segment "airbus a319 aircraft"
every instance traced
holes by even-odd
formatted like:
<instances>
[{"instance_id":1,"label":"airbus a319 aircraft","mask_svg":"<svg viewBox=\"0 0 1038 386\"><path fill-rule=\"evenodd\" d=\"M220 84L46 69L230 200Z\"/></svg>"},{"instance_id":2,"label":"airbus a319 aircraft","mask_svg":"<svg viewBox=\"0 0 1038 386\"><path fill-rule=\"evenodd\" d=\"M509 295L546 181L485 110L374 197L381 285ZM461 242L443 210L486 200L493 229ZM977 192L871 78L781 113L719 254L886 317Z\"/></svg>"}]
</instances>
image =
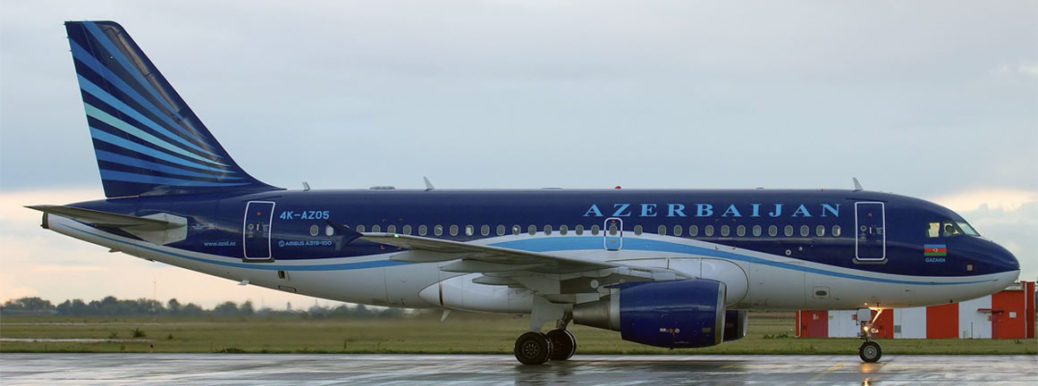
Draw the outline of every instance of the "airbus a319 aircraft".
<instances>
[{"instance_id":1,"label":"airbus a319 aircraft","mask_svg":"<svg viewBox=\"0 0 1038 386\"><path fill-rule=\"evenodd\" d=\"M516 339L514 354L522 364L535 364L570 359L578 345L567 327L572 323L619 331L622 339L654 346L676 348L706 347L741 338L746 332L747 310L860 309L920 306L960 301L1000 291L1019 277L1019 263L1009 251L982 237L955 212L927 201L892 194L855 190L440 190L427 183L425 190L284 190L256 180L239 167L120 25L109 21L65 23L106 199L63 205L37 205L29 207L43 212L42 227L127 254L249 284L333 300L383 306L530 314L530 328ZM865 326L859 354L864 361L878 361L882 352Z\"/></svg>"}]
</instances>

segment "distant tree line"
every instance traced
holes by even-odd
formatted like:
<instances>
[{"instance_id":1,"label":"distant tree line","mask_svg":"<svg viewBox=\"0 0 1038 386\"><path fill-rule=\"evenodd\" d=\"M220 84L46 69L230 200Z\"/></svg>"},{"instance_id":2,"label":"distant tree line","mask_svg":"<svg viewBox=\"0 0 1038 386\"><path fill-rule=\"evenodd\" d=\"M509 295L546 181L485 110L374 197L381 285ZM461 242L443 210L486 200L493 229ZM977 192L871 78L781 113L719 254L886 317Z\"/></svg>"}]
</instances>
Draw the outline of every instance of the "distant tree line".
<instances>
[{"instance_id":1,"label":"distant tree line","mask_svg":"<svg viewBox=\"0 0 1038 386\"><path fill-rule=\"evenodd\" d=\"M250 300L240 304L230 301L223 302L208 310L193 303L182 304L176 299L171 299L164 304L156 300L142 298L134 300L120 300L111 295L102 299L86 302L80 299L67 300L55 306L48 300L37 297L26 297L9 300L0 306L0 315L69 316L197 316L220 317L283 316L320 319L321 318L390 318L408 315L408 311L398 308L370 308L363 305L348 306L344 304L333 307L315 305L304 311L282 310L274 310L269 308L255 309Z\"/></svg>"}]
</instances>

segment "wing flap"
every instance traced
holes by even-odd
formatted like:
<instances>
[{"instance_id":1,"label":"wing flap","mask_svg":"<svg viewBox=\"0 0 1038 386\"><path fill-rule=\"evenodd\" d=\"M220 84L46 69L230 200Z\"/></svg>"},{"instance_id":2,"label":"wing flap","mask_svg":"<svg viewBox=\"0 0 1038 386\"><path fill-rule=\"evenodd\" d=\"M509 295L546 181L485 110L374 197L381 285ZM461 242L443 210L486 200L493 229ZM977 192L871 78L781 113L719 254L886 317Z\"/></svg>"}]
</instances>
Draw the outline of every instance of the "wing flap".
<instances>
[{"instance_id":1,"label":"wing flap","mask_svg":"<svg viewBox=\"0 0 1038 386\"><path fill-rule=\"evenodd\" d=\"M504 269L504 271L515 271L519 270L544 273L572 273L617 267L613 264L573 259L551 255L518 250L407 235L384 233L363 233L360 239L372 242L403 248L413 251L431 252L436 255L422 254L402 254L394 259L409 261L421 261L428 262L461 259L466 262L477 261L496 265L477 266L473 264L463 265L447 265L456 272L501 272L501 268L524 266L520 269ZM482 271L481 267L495 267L496 271Z\"/></svg>"}]
</instances>

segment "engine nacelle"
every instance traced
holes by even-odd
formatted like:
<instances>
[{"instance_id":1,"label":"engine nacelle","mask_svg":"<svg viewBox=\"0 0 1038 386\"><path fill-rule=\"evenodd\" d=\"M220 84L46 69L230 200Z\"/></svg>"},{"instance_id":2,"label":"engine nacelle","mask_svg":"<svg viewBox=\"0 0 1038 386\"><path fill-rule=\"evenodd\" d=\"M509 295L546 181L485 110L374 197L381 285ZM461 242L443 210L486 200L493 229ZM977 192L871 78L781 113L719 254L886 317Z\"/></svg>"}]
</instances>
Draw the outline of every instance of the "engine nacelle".
<instances>
[{"instance_id":1,"label":"engine nacelle","mask_svg":"<svg viewBox=\"0 0 1038 386\"><path fill-rule=\"evenodd\" d=\"M748 313L744 310L727 310L725 316L723 341L732 341L741 339L746 335L748 323Z\"/></svg>"},{"instance_id":2,"label":"engine nacelle","mask_svg":"<svg viewBox=\"0 0 1038 386\"><path fill-rule=\"evenodd\" d=\"M627 283L614 286L614 293L608 297L598 301L576 305L573 310L573 323L620 331L623 340L661 347L680 348L704 347L719 344L725 336L725 303L726 287L723 282L706 279Z\"/></svg>"}]
</instances>

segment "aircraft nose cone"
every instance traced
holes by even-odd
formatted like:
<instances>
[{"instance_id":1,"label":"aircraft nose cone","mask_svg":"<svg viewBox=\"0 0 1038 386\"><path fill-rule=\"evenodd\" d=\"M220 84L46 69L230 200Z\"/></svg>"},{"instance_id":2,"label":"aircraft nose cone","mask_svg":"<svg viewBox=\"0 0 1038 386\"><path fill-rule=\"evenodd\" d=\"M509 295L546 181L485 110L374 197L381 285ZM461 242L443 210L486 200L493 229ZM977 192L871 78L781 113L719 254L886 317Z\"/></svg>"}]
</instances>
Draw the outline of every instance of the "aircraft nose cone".
<instances>
[{"instance_id":1,"label":"aircraft nose cone","mask_svg":"<svg viewBox=\"0 0 1038 386\"><path fill-rule=\"evenodd\" d=\"M992 259L993 261L999 269L1005 272L1012 271L1020 271L1020 263L1012 253L1003 247L996 244L997 249L992 255Z\"/></svg>"}]
</instances>

